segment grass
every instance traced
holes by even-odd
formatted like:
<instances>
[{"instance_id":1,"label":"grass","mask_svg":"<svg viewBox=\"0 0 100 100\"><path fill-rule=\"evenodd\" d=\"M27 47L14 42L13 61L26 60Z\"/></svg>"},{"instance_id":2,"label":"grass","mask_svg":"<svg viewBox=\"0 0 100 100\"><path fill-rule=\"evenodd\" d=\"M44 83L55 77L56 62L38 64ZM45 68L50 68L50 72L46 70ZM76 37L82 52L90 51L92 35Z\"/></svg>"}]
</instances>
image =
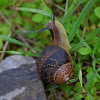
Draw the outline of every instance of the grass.
<instances>
[{"instance_id":1,"label":"grass","mask_svg":"<svg viewBox=\"0 0 100 100\"><path fill-rule=\"evenodd\" d=\"M21 54L19 55L38 57L40 53L44 48L46 46L52 41L51 39L50 32L46 31L39 33L34 32L43 28L43 27L40 23L46 24L49 21L52 14L55 8L58 9L56 17L56 20L60 21L63 25L65 29L68 36L68 38L72 46L72 48L70 52L72 56L73 60L74 70L74 74L71 80L65 84L55 86L49 85L47 86L46 91L48 100L54 100L55 96L58 100L67 100L65 99L72 100L70 99L79 100L83 99L86 100L99 100L100 98L100 30L99 13L96 9L99 7L98 2L98 0L70 0L66 0L66 2L63 0L54 0L52 3L48 2L44 2L43 0L39 1L40 0L28 2L27 0L20 2L11 0L11 2L5 1L1 0L2 4L1 6L0 4L1 14L0 33L0 53L4 52L6 56L3 56L3 58L9 55L9 56L13 54ZM5 41L9 41L10 45L9 49L3 51L5 47ZM84 28L86 28L85 32L84 33L84 38L82 38ZM9 38L8 36L12 30L13 32ZM15 27L13 31L11 27L12 26L13 28L13 24ZM15 18L11 17L15 14ZM52 4L52 6L51 7L48 5ZM60 98L58 94L58 93L60 93ZM64 11L65 7L67 9ZM9 27L9 22L11 26ZM86 22L87 20L87 24L85 24ZM14 46L12 45L15 44Z\"/></svg>"}]
</instances>

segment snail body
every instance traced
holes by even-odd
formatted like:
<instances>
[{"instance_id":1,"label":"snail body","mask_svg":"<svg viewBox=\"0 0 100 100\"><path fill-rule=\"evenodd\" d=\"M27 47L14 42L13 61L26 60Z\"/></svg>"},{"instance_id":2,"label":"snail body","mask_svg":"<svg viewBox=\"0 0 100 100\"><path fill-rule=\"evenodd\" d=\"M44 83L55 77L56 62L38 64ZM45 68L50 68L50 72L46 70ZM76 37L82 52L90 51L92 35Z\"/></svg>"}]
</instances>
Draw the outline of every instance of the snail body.
<instances>
[{"instance_id":1,"label":"snail body","mask_svg":"<svg viewBox=\"0 0 100 100\"><path fill-rule=\"evenodd\" d=\"M39 74L39 75L44 84L49 84L47 83L56 84L61 84L66 82L72 77L73 71L72 59L70 53L67 51L69 51L71 47L67 38L67 36L65 30L60 22L56 21L55 20L55 24L54 22L50 20L48 23L47 25L46 23L46 28L50 30L53 42L53 43L47 46L43 51L37 61L37 66Z\"/></svg>"}]
</instances>

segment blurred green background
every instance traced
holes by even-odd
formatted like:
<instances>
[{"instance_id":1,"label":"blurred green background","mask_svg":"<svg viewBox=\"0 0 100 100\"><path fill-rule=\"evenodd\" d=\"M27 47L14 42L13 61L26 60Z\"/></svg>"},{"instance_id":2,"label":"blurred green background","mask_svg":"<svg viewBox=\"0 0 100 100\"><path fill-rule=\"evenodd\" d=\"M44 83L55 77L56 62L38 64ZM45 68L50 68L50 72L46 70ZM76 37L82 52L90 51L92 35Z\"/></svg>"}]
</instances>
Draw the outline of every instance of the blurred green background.
<instances>
[{"instance_id":1,"label":"blurred green background","mask_svg":"<svg viewBox=\"0 0 100 100\"><path fill-rule=\"evenodd\" d=\"M54 11L57 10L56 16L56 20L60 21L63 25L65 29L72 48L70 52L72 56L74 68L74 74L71 80L65 84L55 86L51 85L48 85L45 89L47 95L47 99L50 100L100 100L100 2L97 0L43 0L45 1L39 0L0 0L0 56L1 60L4 58L13 54L18 54L26 56L32 56L37 59L41 52L48 44L52 42L51 36L49 31L47 30L37 33L37 31L45 27L45 26L41 25L41 23L46 24L50 19L51 15L53 15ZM7 44L6 40L10 42Z\"/></svg>"}]
</instances>

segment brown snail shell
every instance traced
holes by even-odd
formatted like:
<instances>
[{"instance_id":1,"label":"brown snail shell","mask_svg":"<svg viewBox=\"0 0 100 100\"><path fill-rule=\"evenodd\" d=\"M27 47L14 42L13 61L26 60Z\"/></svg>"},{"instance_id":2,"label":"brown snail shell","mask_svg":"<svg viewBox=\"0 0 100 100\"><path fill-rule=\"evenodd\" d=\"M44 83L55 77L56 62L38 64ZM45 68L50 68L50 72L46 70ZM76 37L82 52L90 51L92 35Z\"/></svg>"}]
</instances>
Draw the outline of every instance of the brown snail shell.
<instances>
[{"instance_id":1,"label":"brown snail shell","mask_svg":"<svg viewBox=\"0 0 100 100\"><path fill-rule=\"evenodd\" d=\"M40 77L43 82L43 83L48 84L46 83L56 84L60 84L64 83L70 79L73 73L73 69L71 56L70 55L63 47L58 45L55 45L51 44L53 45L48 45L45 49L41 54L37 61L38 70Z\"/></svg>"}]
</instances>

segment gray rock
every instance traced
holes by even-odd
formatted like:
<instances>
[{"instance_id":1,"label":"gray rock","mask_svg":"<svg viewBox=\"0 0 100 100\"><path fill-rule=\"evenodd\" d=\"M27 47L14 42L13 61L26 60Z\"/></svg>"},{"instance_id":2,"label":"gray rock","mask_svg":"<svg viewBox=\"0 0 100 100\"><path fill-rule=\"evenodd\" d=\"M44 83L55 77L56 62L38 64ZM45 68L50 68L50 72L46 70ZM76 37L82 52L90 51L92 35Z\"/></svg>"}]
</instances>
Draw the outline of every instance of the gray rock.
<instances>
[{"instance_id":1,"label":"gray rock","mask_svg":"<svg viewBox=\"0 0 100 100\"><path fill-rule=\"evenodd\" d=\"M44 89L42 83L39 78L37 71L36 63L34 59L31 57L26 57L18 55L12 55L14 56L10 56L3 60L0 65L0 100L46 100L46 95L45 97Z\"/></svg>"}]
</instances>

